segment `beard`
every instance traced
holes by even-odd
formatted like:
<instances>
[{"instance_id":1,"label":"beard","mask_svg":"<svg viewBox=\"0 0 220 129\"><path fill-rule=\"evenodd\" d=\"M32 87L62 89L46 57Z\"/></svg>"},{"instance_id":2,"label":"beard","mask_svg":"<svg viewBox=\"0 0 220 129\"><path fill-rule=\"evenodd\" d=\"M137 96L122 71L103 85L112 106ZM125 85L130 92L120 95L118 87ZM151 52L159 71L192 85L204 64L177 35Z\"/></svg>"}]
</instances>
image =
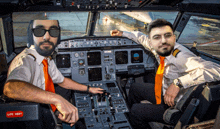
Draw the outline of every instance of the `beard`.
<instances>
[{"instance_id":1,"label":"beard","mask_svg":"<svg viewBox=\"0 0 220 129\"><path fill-rule=\"evenodd\" d=\"M54 45L55 44L49 41L42 41L44 42L40 42L37 46L36 42L35 45L34 43L36 51L41 55L47 57L51 55L55 49L56 46ZM52 46L51 50L49 46L47 46L42 49L39 47L43 44L46 43L47 43L51 45Z\"/></svg>"},{"instance_id":2,"label":"beard","mask_svg":"<svg viewBox=\"0 0 220 129\"><path fill-rule=\"evenodd\" d=\"M172 52L174 48L174 46L173 47L172 45L170 50L167 48L165 48L161 51L156 50L158 51L156 51L158 55L165 57L170 55ZM164 43L167 45L170 45L166 43Z\"/></svg>"}]
</instances>

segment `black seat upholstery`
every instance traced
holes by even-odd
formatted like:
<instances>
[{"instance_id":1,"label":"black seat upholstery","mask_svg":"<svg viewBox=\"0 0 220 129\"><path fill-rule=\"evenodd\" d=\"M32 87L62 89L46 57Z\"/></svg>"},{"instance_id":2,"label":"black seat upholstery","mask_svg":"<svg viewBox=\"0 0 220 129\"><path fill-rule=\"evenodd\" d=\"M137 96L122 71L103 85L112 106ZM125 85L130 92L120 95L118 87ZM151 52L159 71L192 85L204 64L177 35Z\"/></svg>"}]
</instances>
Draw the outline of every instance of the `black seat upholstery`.
<instances>
[{"instance_id":1,"label":"black seat upholstery","mask_svg":"<svg viewBox=\"0 0 220 129\"><path fill-rule=\"evenodd\" d=\"M19 101L12 99L5 97L7 96L1 95L3 96L0 96L1 99L0 104L0 127L4 127L1 129L46 129L53 129L56 127L57 123L55 116L53 112L48 104L43 104L27 102ZM19 113L18 115L15 113Z\"/></svg>"},{"instance_id":2,"label":"black seat upholstery","mask_svg":"<svg viewBox=\"0 0 220 129\"><path fill-rule=\"evenodd\" d=\"M178 103L176 103L175 107L172 107L168 109L167 110L164 114L164 121L169 124L174 125L177 123L183 113L186 109L188 105L189 105L193 98L196 99L197 99L202 92L204 88L207 85L203 84L201 84L199 85L193 86L188 89L188 91L183 95L185 96L181 98ZM195 101L194 99L193 101Z\"/></svg>"},{"instance_id":3,"label":"black seat upholstery","mask_svg":"<svg viewBox=\"0 0 220 129\"><path fill-rule=\"evenodd\" d=\"M171 128L180 129L187 125L194 123L192 118L194 118L199 122L206 120L214 119L217 113L219 105L220 105L220 83L218 82L212 82L210 83L206 83L194 86L188 89L188 90L176 105L166 110L164 114L164 121L168 124L164 124L156 122L151 122L149 123L153 129L156 128L160 129L167 128Z\"/></svg>"}]
</instances>

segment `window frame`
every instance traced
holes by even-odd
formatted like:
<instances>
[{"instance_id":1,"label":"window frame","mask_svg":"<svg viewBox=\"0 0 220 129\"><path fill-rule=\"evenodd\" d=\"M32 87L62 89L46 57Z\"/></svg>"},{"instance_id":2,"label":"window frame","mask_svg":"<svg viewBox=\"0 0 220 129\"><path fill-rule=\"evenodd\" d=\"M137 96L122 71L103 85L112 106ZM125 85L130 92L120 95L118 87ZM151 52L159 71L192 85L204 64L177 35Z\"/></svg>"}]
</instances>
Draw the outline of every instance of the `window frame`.
<instances>
[{"instance_id":1,"label":"window frame","mask_svg":"<svg viewBox=\"0 0 220 129\"><path fill-rule=\"evenodd\" d=\"M2 42L1 33L0 34L0 52L3 51L3 46Z\"/></svg>"},{"instance_id":2,"label":"window frame","mask_svg":"<svg viewBox=\"0 0 220 129\"><path fill-rule=\"evenodd\" d=\"M185 28L187 27L189 20L193 17L206 18L210 19L214 19L220 21L220 16L216 15L204 14L197 13L193 13L185 12L184 14L190 15L189 19L184 27L184 28L181 32L177 39L177 42L181 44L183 43L179 41L182 41L180 40ZM206 55L207 55L207 54L217 58L219 59L220 57L220 55L216 55L216 53L209 52L202 50L204 49L197 48L198 51ZM189 48L193 45L193 41L190 46L190 44L189 43L187 47ZM196 37L199 38L199 36ZM215 49L214 51L216 51Z\"/></svg>"}]
</instances>

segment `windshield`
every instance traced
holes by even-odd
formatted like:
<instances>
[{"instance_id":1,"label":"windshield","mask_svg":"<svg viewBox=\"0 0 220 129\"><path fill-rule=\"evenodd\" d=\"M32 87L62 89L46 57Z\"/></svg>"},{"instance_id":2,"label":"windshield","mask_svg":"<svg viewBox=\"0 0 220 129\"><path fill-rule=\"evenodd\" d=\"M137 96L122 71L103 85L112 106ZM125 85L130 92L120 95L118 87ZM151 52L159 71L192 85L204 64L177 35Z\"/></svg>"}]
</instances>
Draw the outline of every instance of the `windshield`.
<instances>
[{"instance_id":1,"label":"windshield","mask_svg":"<svg viewBox=\"0 0 220 129\"><path fill-rule=\"evenodd\" d=\"M180 43L189 47L192 47L194 42L198 43L197 44L196 48L199 50L217 57L220 57L220 20L216 19L207 18L195 16L191 16L191 17L183 31L178 41Z\"/></svg>"},{"instance_id":2,"label":"windshield","mask_svg":"<svg viewBox=\"0 0 220 129\"><path fill-rule=\"evenodd\" d=\"M27 43L27 28L30 20L39 19L55 19L59 20L59 21L61 28L61 39L65 39L77 37L81 37L85 35L88 17L88 12L16 12L12 14L13 21L14 43L15 48L18 47L26 47ZM94 35L99 36L108 36L110 35L109 31L113 29L117 29L125 31L129 31L138 30L143 32L144 33L146 32L146 28L148 23L155 19L159 18L163 18L173 23L176 17L178 12L150 12L144 11L146 12L140 11L142 12L101 12L97 21L95 30Z\"/></svg>"},{"instance_id":3,"label":"windshield","mask_svg":"<svg viewBox=\"0 0 220 129\"><path fill-rule=\"evenodd\" d=\"M14 40L14 44L15 48L18 47L23 47L27 46L27 29L30 20L38 19L49 20L59 20L59 22L61 29L61 39L64 39L76 37L81 37L85 35L86 31L87 22L88 16L88 12L16 12L15 14L14 12L12 16L13 20L13 24Z\"/></svg>"},{"instance_id":4,"label":"windshield","mask_svg":"<svg viewBox=\"0 0 220 129\"><path fill-rule=\"evenodd\" d=\"M15 48L18 47L26 47L27 43L27 28L30 20L39 19L58 19L61 27L61 39L65 39L84 36L86 34L86 30L88 17L88 12L17 12L12 14L13 21L14 43ZM98 16L95 28L94 35L97 36L110 36L110 30L117 29L123 31L140 31L146 34L147 25L153 20L160 18L165 19L172 23L174 23L178 13L177 11L170 12L150 11L136 11L132 12L100 12ZM191 16L191 17L179 38L177 42L192 48L193 41L197 41L197 49L204 52L208 53L212 55L220 57L220 36L219 38L220 32L220 20L216 19L205 18L196 16ZM0 50L3 48L0 42Z\"/></svg>"},{"instance_id":5,"label":"windshield","mask_svg":"<svg viewBox=\"0 0 220 129\"><path fill-rule=\"evenodd\" d=\"M110 34L110 30L117 29L123 31L140 31L146 34L147 25L153 20L160 18L166 19L167 20L172 23L173 23L178 13L179 12L170 12L146 11L137 11L135 12L100 12L100 15L98 20L97 21L94 35L97 36L109 36Z\"/></svg>"}]
</instances>

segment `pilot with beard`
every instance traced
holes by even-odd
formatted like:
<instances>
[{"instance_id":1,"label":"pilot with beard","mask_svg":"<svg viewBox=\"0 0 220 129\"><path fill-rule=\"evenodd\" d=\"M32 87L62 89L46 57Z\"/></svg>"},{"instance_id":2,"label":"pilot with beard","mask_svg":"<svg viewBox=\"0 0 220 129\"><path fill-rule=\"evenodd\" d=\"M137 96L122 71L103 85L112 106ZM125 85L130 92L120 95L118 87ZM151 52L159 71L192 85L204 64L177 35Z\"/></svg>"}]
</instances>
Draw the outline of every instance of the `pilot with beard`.
<instances>
[{"instance_id":1,"label":"pilot with beard","mask_svg":"<svg viewBox=\"0 0 220 129\"><path fill-rule=\"evenodd\" d=\"M18 55L14 59L9 67L7 79L3 91L5 95L11 98L18 100L47 104L51 104L52 110L55 112L59 111L58 118L63 121L68 123L72 126L77 122L79 118L78 113L78 109L73 105L61 96L55 93L53 83L55 83L62 87L66 89L74 90L85 91L96 94L99 93L103 93L103 89L90 87L80 84L70 79L63 76L57 68L54 62L51 57L51 54L54 52L55 48L60 41L60 28L58 20L35 20L30 22L30 25L28 30L29 36L28 36L30 44L30 48L25 49ZM50 85L52 86L45 86Z\"/></svg>"},{"instance_id":2,"label":"pilot with beard","mask_svg":"<svg viewBox=\"0 0 220 129\"><path fill-rule=\"evenodd\" d=\"M129 91L128 100L128 104L130 108L130 119L131 123L135 129L145 129L149 127L148 122L163 122L163 115L166 109L175 105L175 101L179 101L187 91L189 87L202 83L216 81L220 80L220 66L217 64L210 61L207 61L198 56L197 56L188 49L180 44L176 42L176 37L173 31L173 27L171 23L163 19L156 19L150 23L147 29L148 36L138 31L130 32L121 31L117 30L113 30L110 32L111 36L123 36L133 40L137 43L141 44L148 50L152 52L155 56L159 64L155 78L155 84L151 83L133 83ZM143 100L147 100L147 103L143 103Z\"/></svg>"}]
</instances>

